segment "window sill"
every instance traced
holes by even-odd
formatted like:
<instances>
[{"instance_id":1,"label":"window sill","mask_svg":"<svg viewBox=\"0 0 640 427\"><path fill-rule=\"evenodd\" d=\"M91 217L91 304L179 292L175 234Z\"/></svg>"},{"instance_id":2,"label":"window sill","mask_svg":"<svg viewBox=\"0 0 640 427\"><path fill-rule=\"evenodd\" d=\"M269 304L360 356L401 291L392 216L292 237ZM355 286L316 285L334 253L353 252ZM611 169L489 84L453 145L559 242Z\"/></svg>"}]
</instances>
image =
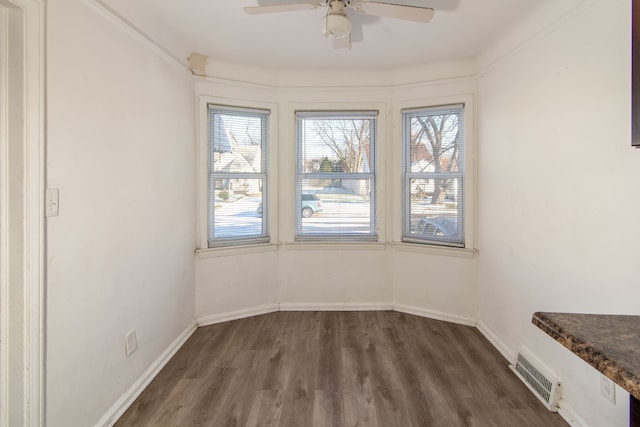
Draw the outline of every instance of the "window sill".
<instances>
[{"instance_id":1,"label":"window sill","mask_svg":"<svg viewBox=\"0 0 640 427\"><path fill-rule=\"evenodd\" d=\"M477 253L476 249L457 248L431 245L416 243L394 242L287 242L285 243L270 243L224 247L201 249L196 250L196 255L197 259L204 259L221 257L242 255L277 251L281 246L285 249L291 251L307 250L312 251L320 251L369 250L384 251L388 245L401 252L408 252L473 259Z\"/></svg>"},{"instance_id":2,"label":"window sill","mask_svg":"<svg viewBox=\"0 0 640 427\"><path fill-rule=\"evenodd\" d=\"M385 242L323 242L299 241L297 242L291 242L283 243L284 248L288 250L385 250L387 245Z\"/></svg>"},{"instance_id":3,"label":"window sill","mask_svg":"<svg viewBox=\"0 0 640 427\"><path fill-rule=\"evenodd\" d=\"M196 249L196 257L199 259L204 259L229 256L233 256L257 253L277 251L280 245L276 243L260 243L262 244L239 245L223 247L200 249Z\"/></svg>"},{"instance_id":4,"label":"window sill","mask_svg":"<svg viewBox=\"0 0 640 427\"><path fill-rule=\"evenodd\" d=\"M477 253L477 249L459 248L417 243L394 242L391 245L399 251L446 256L465 258L473 258Z\"/></svg>"}]
</instances>

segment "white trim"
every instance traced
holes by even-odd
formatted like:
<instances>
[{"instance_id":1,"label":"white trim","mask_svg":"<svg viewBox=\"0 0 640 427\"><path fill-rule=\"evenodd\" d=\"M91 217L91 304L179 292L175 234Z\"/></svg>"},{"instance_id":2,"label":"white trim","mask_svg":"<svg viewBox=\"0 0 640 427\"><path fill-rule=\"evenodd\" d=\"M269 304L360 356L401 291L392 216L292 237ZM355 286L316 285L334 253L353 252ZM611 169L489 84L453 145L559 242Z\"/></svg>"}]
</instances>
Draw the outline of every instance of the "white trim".
<instances>
[{"instance_id":1,"label":"white trim","mask_svg":"<svg viewBox=\"0 0 640 427\"><path fill-rule=\"evenodd\" d=\"M443 256L466 258L472 258L479 252L475 249L457 248L454 247L440 246L432 244L420 243L394 242L391 243L394 248L401 252L407 252L427 254Z\"/></svg>"},{"instance_id":2,"label":"white trim","mask_svg":"<svg viewBox=\"0 0 640 427\"><path fill-rule=\"evenodd\" d=\"M9 228L6 209L8 205L8 176L7 172L8 158L8 134L6 125L8 118L8 90L9 84L7 75L8 71L8 17L6 8L0 6L0 132L0 230L0 426L8 426L8 411L3 409L9 405L7 375L10 371L8 357L6 349L7 345L8 329L8 313L7 306L9 277L7 268L9 248L6 236Z\"/></svg>"},{"instance_id":3,"label":"white trim","mask_svg":"<svg viewBox=\"0 0 640 427\"><path fill-rule=\"evenodd\" d=\"M395 305L393 310L400 312L431 319L444 321L467 326L476 327L477 322L475 318L453 315L452 315L437 311L425 309L413 306L401 305Z\"/></svg>"},{"instance_id":4,"label":"white trim","mask_svg":"<svg viewBox=\"0 0 640 427\"><path fill-rule=\"evenodd\" d=\"M199 327L235 320L271 313L279 311L279 307L278 304L269 304L265 305L232 311L216 314L202 316L198 318L197 323Z\"/></svg>"},{"instance_id":5,"label":"white trim","mask_svg":"<svg viewBox=\"0 0 640 427\"><path fill-rule=\"evenodd\" d=\"M477 328L481 333L502 355L509 363L513 363L515 359L516 352L510 349L498 336L494 331L490 329L488 325L481 320L477 322Z\"/></svg>"},{"instance_id":6,"label":"white trim","mask_svg":"<svg viewBox=\"0 0 640 427\"><path fill-rule=\"evenodd\" d=\"M394 310L394 306L392 304L380 303L338 303L280 303L280 311L390 311Z\"/></svg>"},{"instance_id":7,"label":"white trim","mask_svg":"<svg viewBox=\"0 0 640 427\"><path fill-rule=\"evenodd\" d=\"M40 1L30 1L25 14L25 79L26 83L25 100L26 124L25 128L26 156L26 215L27 219L26 232L26 292L25 299L27 346L28 383L27 398L27 424L34 427L45 425L45 284L46 280L45 269L45 225L44 204L45 182L45 38L45 4Z\"/></svg>"},{"instance_id":8,"label":"white trim","mask_svg":"<svg viewBox=\"0 0 640 427\"><path fill-rule=\"evenodd\" d=\"M202 83L206 85L215 85L230 86L244 89L257 90L276 90L280 88L278 84L241 79L229 77L220 77L207 75L203 76L195 74L193 78L195 83ZM212 61L210 57L207 66L208 69L213 68L218 68L214 65L211 65ZM267 70L264 72L268 75L271 70ZM239 66L235 64L229 64L233 67ZM274 76L271 80L277 80ZM252 70L256 70L253 67Z\"/></svg>"},{"instance_id":9,"label":"white trim","mask_svg":"<svg viewBox=\"0 0 640 427\"><path fill-rule=\"evenodd\" d=\"M187 327L168 347L149 367L140 377L115 403L100 420L96 423L95 427L110 427L114 425L145 389L190 337L196 330L198 325L194 322Z\"/></svg>"},{"instance_id":10,"label":"white trim","mask_svg":"<svg viewBox=\"0 0 640 427\"><path fill-rule=\"evenodd\" d=\"M449 76L435 75L429 77L426 73L433 64L424 64L417 66L423 68L422 70L403 68L372 74L364 80L361 73L356 77L345 76L344 74L325 75L323 81L318 81L312 70L287 70L279 71L258 66L259 76L255 75L256 68L239 64L221 62L209 57L206 72L210 74L202 76L194 75L194 81L215 84L232 85L245 88L276 89L285 92L294 92L302 90L312 92L338 91L356 89L371 92L385 92L389 90L408 90L424 87L435 87L458 84L475 80L477 71L468 67L461 75ZM417 72L408 78L403 75L407 71ZM295 75L296 80L291 84L291 75Z\"/></svg>"},{"instance_id":11,"label":"white trim","mask_svg":"<svg viewBox=\"0 0 640 427\"><path fill-rule=\"evenodd\" d=\"M395 311L436 320L440 320L462 325L476 327L477 323L474 318L445 314L445 313L411 306L380 302L374 303L359 303L337 302L318 303L308 302L285 302L277 304L269 304L211 315L206 315L199 317L197 322L198 326L204 326L265 314L281 311Z\"/></svg>"},{"instance_id":12,"label":"white trim","mask_svg":"<svg viewBox=\"0 0 640 427\"><path fill-rule=\"evenodd\" d=\"M21 342L15 343L24 348L22 352L24 369L16 372L7 360L3 351L0 376L4 379L0 397L3 416L0 420L1 426L8 422L8 401L12 402L11 411L22 411L23 426L44 426L44 348L45 344L44 287L45 278L44 269L44 236L44 181L45 177L44 148L44 36L45 4L40 0L8 0L9 7L21 11L21 20L22 68L15 72L22 73L21 110L17 112L24 118L22 139L13 143L22 145L23 154L22 175L17 191L21 192L24 212L24 233L22 237L23 251L21 255L22 273L22 283L11 283L12 289L22 295L23 307L6 307L6 275L2 279L2 329L0 337L2 343L8 345L7 336L9 319L15 322L18 318L6 313L15 309L20 313L22 334ZM11 400L4 383L10 374L14 382L21 382L21 403ZM2 145L2 172L6 171L8 143L5 139ZM7 183L3 182L3 210L7 205ZM1 265L6 266L8 259L7 247L3 247ZM10 45L3 45L4 53L9 54ZM7 107L11 101L3 97L2 103ZM4 237L7 225L3 217ZM3 89L3 96L7 95Z\"/></svg>"},{"instance_id":13,"label":"white trim","mask_svg":"<svg viewBox=\"0 0 640 427\"><path fill-rule=\"evenodd\" d=\"M570 406L565 403L562 398L561 398L558 404L558 413L570 426L575 427L590 427L590 425L580 417L576 415L575 410Z\"/></svg>"},{"instance_id":14,"label":"white trim","mask_svg":"<svg viewBox=\"0 0 640 427\"><path fill-rule=\"evenodd\" d=\"M281 245L287 250L325 250L334 251L357 250L386 250L387 243L381 241L377 242L358 242L350 241L352 242L336 240L332 242L308 241L286 242Z\"/></svg>"},{"instance_id":15,"label":"white trim","mask_svg":"<svg viewBox=\"0 0 640 427\"><path fill-rule=\"evenodd\" d=\"M193 73L187 64L186 59L179 58L173 55L170 51L166 49L154 40L139 28L119 14L101 0L85 0L85 2L105 17L126 31L152 50L159 54L161 56L180 66L190 73Z\"/></svg>"},{"instance_id":16,"label":"white trim","mask_svg":"<svg viewBox=\"0 0 640 427\"><path fill-rule=\"evenodd\" d=\"M276 243L266 243L260 244L241 245L221 247L216 248L200 249L196 250L196 255L198 259L204 259L220 257L244 255L248 254L268 252L274 252L278 250L280 245Z\"/></svg>"}]
</instances>

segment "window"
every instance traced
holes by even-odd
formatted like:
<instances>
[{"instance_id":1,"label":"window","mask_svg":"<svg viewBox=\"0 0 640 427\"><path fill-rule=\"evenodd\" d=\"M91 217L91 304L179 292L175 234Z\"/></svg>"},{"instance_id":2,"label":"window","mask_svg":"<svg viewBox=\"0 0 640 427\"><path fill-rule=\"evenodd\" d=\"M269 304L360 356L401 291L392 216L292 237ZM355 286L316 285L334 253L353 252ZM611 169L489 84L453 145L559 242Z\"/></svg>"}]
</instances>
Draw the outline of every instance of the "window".
<instances>
[{"instance_id":1,"label":"window","mask_svg":"<svg viewBox=\"0 0 640 427\"><path fill-rule=\"evenodd\" d=\"M404 216L403 227L403 241L464 247L464 173L465 152L464 105L407 110L403 110L403 138L404 152L403 201Z\"/></svg>"},{"instance_id":2,"label":"window","mask_svg":"<svg viewBox=\"0 0 640 427\"><path fill-rule=\"evenodd\" d=\"M376 154L376 126L377 112L296 112L297 134L297 165L295 214L297 227L296 236L298 240L310 239L376 239L375 192Z\"/></svg>"},{"instance_id":3,"label":"window","mask_svg":"<svg viewBox=\"0 0 640 427\"><path fill-rule=\"evenodd\" d=\"M267 191L267 175L268 111L245 109L208 105L209 134L208 195L208 247L236 244L269 242L266 218L268 214Z\"/></svg>"}]
</instances>

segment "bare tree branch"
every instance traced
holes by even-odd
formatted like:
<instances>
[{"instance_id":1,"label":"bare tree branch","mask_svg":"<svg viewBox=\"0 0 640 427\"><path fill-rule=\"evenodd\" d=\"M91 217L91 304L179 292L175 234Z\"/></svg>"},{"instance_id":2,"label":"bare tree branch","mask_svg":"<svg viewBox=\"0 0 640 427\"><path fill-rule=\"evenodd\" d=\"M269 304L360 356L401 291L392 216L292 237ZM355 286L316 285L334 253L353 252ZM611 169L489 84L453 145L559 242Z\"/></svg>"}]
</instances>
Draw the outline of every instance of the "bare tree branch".
<instances>
[{"instance_id":1,"label":"bare tree branch","mask_svg":"<svg viewBox=\"0 0 640 427\"><path fill-rule=\"evenodd\" d=\"M412 128L411 149L416 151L411 156L411 161L417 163L424 160L426 164L420 168L422 172L433 166L433 172L452 171L458 166L459 136L457 115L443 114L445 115L434 115L423 117L416 117L417 129ZM450 183L451 179L434 179L434 188L431 200L432 204L440 203ZM420 154L421 145L427 153ZM455 136L451 139L450 134L455 131ZM430 150L425 144L425 138Z\"/></svg>"},{"instance_id":2,"label":"bare tree branch","mask_svg":"<svg viewBox=\"0 0 640 427\"><path fill-rule=\"evenodd\" d=\"M370 142L369 120L318 120L316 123L316 133L324 144L335 154L337 161L342 167L344 172L350 173L355 172L361 172L364 165L365 156L368 155L368 146Z\"/></svg>"}]
</instances>

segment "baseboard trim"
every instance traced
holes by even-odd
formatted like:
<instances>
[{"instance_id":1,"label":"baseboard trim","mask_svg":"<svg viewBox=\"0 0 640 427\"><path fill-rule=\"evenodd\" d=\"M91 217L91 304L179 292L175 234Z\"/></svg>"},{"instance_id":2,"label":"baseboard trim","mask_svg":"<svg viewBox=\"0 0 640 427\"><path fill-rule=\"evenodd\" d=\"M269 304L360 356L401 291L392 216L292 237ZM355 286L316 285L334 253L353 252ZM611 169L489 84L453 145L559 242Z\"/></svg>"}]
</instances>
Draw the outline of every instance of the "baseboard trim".
<instances>
[{"instance_id":1,"label":"baseboard trim","mask_svg":"<svg viewBox=\"0 0 640 427\"><path fill-rule=\"evenodd\" d=\"M575 411L561 399L558 405L558 414L572 427L591 427L584 420L577 416Z\"/></svg>"},{"instance_id":2,"label":"baseboard trim","mask_svg":"<svg viewBox=\"0 0 640 427\"><path fill-rule=\"evenodd\" d=\"M279 311L379 311L390 311L394 309L394 306L390 304L378 303L283 303L279 304Z\"/></svg>"},{"instance_id":3,"label":"baseboard trim","mask_svg":"<svg viewBox=\"0 0 640 427\"><path fill-rule=\"evenodd\" d=\"M187 340L197 329L197 324L193 321L168 347L149 367L140 377L120 398L95 425L97 427L110 427L114 425L157 375L160 371L171 359Z\"/></svg>"},{"instance_id":4,"label":"baseboard trim","mask_svg":"<svg viewBox=\"0 0 640 427\"><path fill-rule=\"evenodd\" d=\"M476 319L468 317L451 315L444 313L412 306L381 303L282 303L278 304L271 304L265 305L200 317L197 322L198 326L203 326L265 314L281 311L374 311L378 310L383 311L396 311L432 319L445 321L457 324L476 327L477 325Z\"/></svg>"},{"instance_id":5,"label":"baseboard trim","mask_svg":"<svg viewBox=\"0 0 640 427\"><path fill-rule=\"evenodd\" d=\"M502 355L509 363L513 363L515 359L515 352L510 349L491 329L487 324L482 321L478 321L476 326L479 331Z\"/></svg>"},{"instance_id":6,"label":"baseboard trim","mask_svg":"<svg viewBox=\"0 0 640 427\"><path fill-rule=\"evenodd\" d=\"M476 319L467 317L451 315L441 312L421 308L413 306L403 305L395 305L393 309L396 311L404 313L418 316L436 320L440 320L462 325L475 327L477 324Z\"/></svg>"},{"instance_id":7,"label":"baseboard trim","mask_svg":"<svg viewBox=\"0 0 640 427\"><path fill-rule=\"evenodd\" d=\"M202 316L197 319L197 325L200 327L229 321L236 320L259 315L271 313L279 311L279 304L268 304L259 306L211 315Z\"/></svg>"}]
</instances>

